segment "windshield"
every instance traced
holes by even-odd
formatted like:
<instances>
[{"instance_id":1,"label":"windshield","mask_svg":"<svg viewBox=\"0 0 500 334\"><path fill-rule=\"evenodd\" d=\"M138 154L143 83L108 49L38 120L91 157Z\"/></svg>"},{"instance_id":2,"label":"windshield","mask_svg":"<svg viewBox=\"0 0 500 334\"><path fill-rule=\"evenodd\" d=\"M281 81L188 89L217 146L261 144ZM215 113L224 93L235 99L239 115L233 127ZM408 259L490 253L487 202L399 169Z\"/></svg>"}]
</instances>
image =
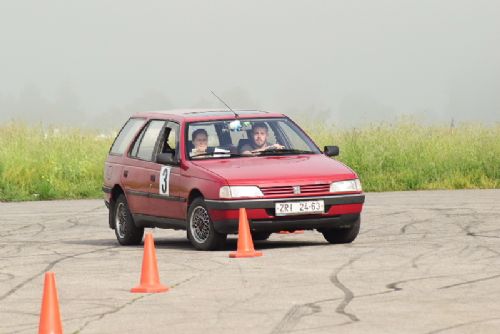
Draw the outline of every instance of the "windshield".
<instances>
[{"instance_id":1,"label":"windshield","mask_svg":"<svg viewBox=\"0 0 500 334\"><path fill-rule=\"evenodd\" d=\"M192 159L229 158L249 156L309 154L316 154L321 153L316 145L288 118L272 118L266 119L261 118L257 119L243 119L188 123L186 142L186 149L188 157Z\"/></svg>"}]
</instances>

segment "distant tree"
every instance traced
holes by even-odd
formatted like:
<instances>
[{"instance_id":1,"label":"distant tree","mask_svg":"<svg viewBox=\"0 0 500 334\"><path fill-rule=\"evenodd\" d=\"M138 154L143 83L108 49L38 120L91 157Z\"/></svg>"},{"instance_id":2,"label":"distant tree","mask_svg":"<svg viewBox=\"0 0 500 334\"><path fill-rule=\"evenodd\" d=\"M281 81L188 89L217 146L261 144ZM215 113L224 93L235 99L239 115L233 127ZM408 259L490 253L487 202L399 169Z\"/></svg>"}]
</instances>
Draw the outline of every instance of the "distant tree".
<instances>
[{"instance_id":1,"label":"distant tree","mask_svg":"<svg viewBox=\"0 0 500 334\"><path fill-rule=\"evenodd\" d=\"M34 123L45 122L49 117L54 104L44 97L42 95L40 88L35 83L30 83L23 86L17 98L18 99L11 100L11 118L25 121L29 123Z\"/></svg>"}]
</instances>

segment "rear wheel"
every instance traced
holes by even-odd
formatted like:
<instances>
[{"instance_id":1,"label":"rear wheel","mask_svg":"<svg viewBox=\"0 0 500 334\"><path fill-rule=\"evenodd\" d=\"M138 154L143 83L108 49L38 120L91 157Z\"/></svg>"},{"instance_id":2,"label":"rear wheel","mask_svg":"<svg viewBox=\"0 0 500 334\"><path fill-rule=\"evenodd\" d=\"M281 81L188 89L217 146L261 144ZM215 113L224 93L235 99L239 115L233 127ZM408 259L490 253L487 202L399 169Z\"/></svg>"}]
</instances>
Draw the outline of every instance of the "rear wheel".
<instances>
[{"instance_id":1,"label":"rear wheel","mask_svg":"<svg viewBox=\"0 0 500 334\"><path fill-rule=\"evenodd\" d=\"M325 239L330 243L335 244L350 243L355 240L359 232L360 228L360 217L348 228L342 228L323 230L321 231Z\"/></svg>"},{"instance_id":2,"label":"rear wheel","mask_svg":"<svg viewBox=\"0 0 500 334\"><path fill-rule=\"evenodd\" d=\"M201 250L214 250L223 248L228 235L219 233L215 230L204 201L203 198L197 198L190 204L188 212L188 219L187 234L190 241L195 248Z\"/></svg>"},{"instance_id":3,"label":"rear wheel","mask_svg":"<svg viewBox=\"0 0 500 334\"><path fill-rule=\"evenodd\" d=\"M137 245L141 243L144 231L145 228L137 227L134 222L131 214L129 210L127 202L125 197L122 193L117 199L113 206L114 210L113 216L115 229L115 234L119 243L122 245Z\"/></svg>"}]
</instances>

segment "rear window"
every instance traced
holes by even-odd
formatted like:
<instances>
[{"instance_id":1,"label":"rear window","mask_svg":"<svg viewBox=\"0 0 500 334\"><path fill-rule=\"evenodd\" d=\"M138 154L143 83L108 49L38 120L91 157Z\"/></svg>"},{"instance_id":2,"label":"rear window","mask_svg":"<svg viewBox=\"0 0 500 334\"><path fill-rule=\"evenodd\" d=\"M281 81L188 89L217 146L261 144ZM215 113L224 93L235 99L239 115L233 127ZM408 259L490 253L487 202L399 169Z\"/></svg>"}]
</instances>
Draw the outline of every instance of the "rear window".
<instances>
[{"instance_id":1,"label":"rear window","mask_svg":"<svg viewBox=\"0 0 500 334\"><path fill-rule=\"evenodd\" d=\"M118 135L115 140L110 150L110 154L119 155L123 155L127 148L133 137L139 129L144 123L146 119L138 118L130 118L127 122L123 127Z\"/></svg>"}]
</instances>

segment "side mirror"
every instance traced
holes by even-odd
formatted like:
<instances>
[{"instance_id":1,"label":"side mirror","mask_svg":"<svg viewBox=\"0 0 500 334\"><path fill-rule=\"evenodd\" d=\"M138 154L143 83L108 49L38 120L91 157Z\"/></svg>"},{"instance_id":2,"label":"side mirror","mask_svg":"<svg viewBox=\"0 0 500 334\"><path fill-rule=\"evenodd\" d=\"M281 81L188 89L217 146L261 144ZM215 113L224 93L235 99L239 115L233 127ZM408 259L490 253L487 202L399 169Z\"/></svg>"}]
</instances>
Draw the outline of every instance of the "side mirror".
<instances>
[{"instance_id":1,"label":"side mirror","mask_svg":"<svg viewBox=\"0 0 500 334\"><path fill-rule=\"evenodd\" d=\"M339 151L339 147L337 146L325 146L324 149L324 154L329 157L336 156L338 156L340 152Z\"/></svg>"},{"instance_id":2,"label":"side mirror","mask_svg":"<svg viewBox=\"0 0 500 334\"><path fill-rule=\"evenodd\" d=\"M157 163L165 165L179 165L179 161L175 159L175 153L173 152L169 152L167 153L162 153L157 155L156 160Z\"/></svg>"}]
</instances>

